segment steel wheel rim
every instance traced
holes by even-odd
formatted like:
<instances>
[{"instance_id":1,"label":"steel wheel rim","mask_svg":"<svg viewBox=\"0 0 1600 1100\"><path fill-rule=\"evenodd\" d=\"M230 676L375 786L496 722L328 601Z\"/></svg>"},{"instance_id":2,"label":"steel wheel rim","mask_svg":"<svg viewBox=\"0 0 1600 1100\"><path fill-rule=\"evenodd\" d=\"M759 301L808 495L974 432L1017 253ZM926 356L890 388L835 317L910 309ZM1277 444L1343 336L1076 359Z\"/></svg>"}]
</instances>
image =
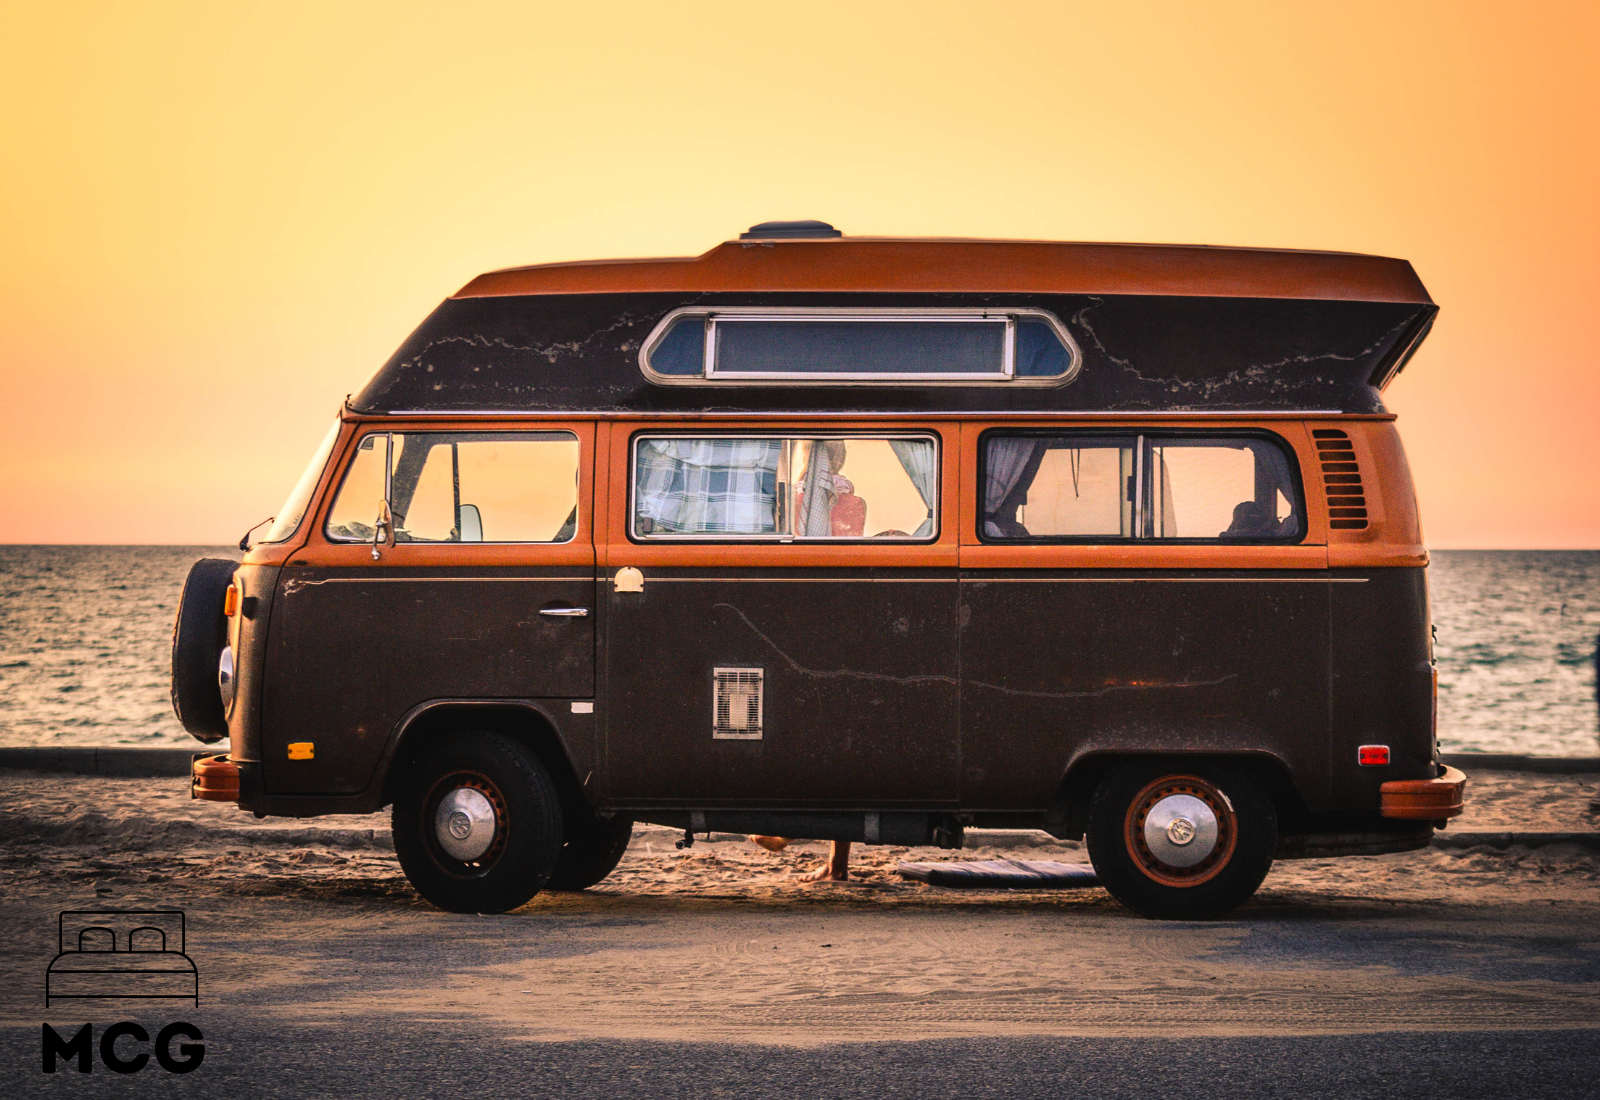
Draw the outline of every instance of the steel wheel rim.
<instances>
[{"instance_id":1,"label":"steel wheel rim","mask_svg":"<svg viewBox=\"0 0 1600 1100\"><path fill-rule=\"evenodd\" d=\"M1198 886L1216 877L1229 863L1238 842L1238 818L1227 796L1214 783L1195 775L1170 775L1150 782L1130 802L1124 824L1124 842L1128 853L1142 874L1161 885L1183 888Z\"/></svg>"},{"instance_id":2,"label":"steel wheel rim","mask_svg":"<svg viewBox=\"0 0 1600 1100\"><path fill-rule=\"evenodd\" d=\"M442 777L432 786L423 806L423 831L439 865L447 871L462 877L473 877L486 873L504 852L508 831L508 815L504 797L495 783L480 772L455 772Z\"/></svg>"}]
</instances>

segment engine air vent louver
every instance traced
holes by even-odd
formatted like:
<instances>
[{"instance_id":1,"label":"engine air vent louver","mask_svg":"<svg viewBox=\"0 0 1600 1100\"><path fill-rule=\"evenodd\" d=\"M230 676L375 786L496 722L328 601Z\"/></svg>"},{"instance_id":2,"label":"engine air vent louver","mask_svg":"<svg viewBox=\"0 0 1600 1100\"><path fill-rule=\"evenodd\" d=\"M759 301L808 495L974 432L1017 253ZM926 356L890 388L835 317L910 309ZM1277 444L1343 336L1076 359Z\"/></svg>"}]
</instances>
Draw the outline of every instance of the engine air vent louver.
<instances>
[{"instance_id":1,"label":"engine air vent louver","mask_svg":"<svg viewBox=\"0 0 1600 1100\"><path fill-rule=\"evenodd\" d=\"M1328 503L1329 525L1332 530L1359 530L1368 527L1368 515L1361 476L1352 442L1345 431L1336 429L1315 429L1313 433Z\"/></svg>"},{"instance_id":2,"label":"engine air vent louver","mask_svg":"<svg viewBox=\"0 0 1600 1100\"><path fill-rule=\"evenodd\" d=\"M764 671L760 668L717 667L713 669L713 686L714 708L713 739L761 739L763 722Z\"/></svg>"}]
</instances>

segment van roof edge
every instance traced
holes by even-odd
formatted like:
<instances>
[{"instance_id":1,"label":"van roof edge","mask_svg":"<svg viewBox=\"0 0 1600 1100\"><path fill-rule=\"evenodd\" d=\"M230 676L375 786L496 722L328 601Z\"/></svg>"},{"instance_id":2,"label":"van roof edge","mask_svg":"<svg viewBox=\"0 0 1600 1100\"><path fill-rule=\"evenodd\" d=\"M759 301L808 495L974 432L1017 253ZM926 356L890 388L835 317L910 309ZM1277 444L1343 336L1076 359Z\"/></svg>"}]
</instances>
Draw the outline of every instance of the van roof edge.
<instances>
[{"instance_id":1,"label":"van roof edge","mask_svg":"<svg viewBox=\"0 0 1600 1100\"><path fill-rule=\"evenodd\" d=\"M533 295L661 292L1086 293L1434 303L1409 262L1402 259L1348 252L1222 246L940 238L778 236L724 242L697 257L583 260L499 269L473 278L452 297L471 298Z\"/></svg>"}]
</instances>

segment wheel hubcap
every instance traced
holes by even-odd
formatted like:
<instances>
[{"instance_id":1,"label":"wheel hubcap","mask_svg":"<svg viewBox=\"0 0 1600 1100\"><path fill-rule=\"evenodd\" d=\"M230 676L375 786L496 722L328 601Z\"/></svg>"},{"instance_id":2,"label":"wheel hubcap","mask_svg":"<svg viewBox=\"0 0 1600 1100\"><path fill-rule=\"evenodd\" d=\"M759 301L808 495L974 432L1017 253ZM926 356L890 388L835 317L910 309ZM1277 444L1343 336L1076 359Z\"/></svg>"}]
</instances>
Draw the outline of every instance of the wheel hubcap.
<instances>
[{"instance_id":1,"label":"wheel hubcap","mask_svg":"<svg viewBox=\"0 0 1600 1100\"><path fill-rule=\"evenodd\" d=\"M1143 875L1161 885L1180 888L1196 887L1216 877L1231 863L1238 841L1238 818L1226 794L1213 781L1197 775L1173 774L1151 781L1131 799L1124 820L1124 841L1128 855Z\"/></svg>"},{"instance_id":2,"label":"wheel hubcap","mask_svg":"<svg viewBox=\"0 0 1600 1100\"><path fill-rule=\"evenodd\" d=\"M435 836L440 848L451 857L464 862L476 861L488 851L496 836L497 824L495 806L483 791L463 785L450 790L441 798L434 815Z\"/></svg>"},{"instance_id":3,"label":"wheel hubcap","mask_svg":"<svg viewBox=\"0 0 1600 1100\"><path fill-rule=\"evenodd\" d=\"M1147 813L1143 830L1145 843L1152 856L1161 863L1177 868L1192 867L1204 861L1216 850L1219 833L1218 817L1204 801L1189 794L1172 794L1158 800Z\"/></svg>"}]
</instances>

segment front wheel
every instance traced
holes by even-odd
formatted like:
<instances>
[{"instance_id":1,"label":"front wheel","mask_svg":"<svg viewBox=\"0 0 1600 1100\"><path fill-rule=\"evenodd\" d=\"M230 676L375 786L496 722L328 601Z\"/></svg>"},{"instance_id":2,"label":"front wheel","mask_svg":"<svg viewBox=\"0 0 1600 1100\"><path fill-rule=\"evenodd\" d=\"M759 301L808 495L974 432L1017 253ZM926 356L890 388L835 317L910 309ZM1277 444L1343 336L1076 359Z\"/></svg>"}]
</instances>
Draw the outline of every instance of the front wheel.
<instances>
[{"instance_id":1,"label":"front wheel","mask_svg":"<svg viewBox=\"0 0 1600 1100\"><path fill-rule=\"evenodd\" d=\"M1199 919L1220 916L1253 895L1270 868L1277 841L1277 815L1271 798L1247 776L1210 766L1176 768L1129 766L1114 770L1097 788L1091 807L1088 835L1089 855L1103 883L1118 901L1144 916L1168 919Z\"/></svg>"},{"instance_id":2,"label":"front wheel","mask_svg":"<svg viewBox=\"0 0 1600 1100\"><path fill-rule=\"evenodd\" d=\"M562 813L556 788L536 756L512 739L498 733L482 732L443 737L427 745L407 768L395 798L392 817L395 848L404 873L421 896L441 909L458 912L503 912L520 907L548 883L562 848Z\"/></svg>"}]
</instances>

